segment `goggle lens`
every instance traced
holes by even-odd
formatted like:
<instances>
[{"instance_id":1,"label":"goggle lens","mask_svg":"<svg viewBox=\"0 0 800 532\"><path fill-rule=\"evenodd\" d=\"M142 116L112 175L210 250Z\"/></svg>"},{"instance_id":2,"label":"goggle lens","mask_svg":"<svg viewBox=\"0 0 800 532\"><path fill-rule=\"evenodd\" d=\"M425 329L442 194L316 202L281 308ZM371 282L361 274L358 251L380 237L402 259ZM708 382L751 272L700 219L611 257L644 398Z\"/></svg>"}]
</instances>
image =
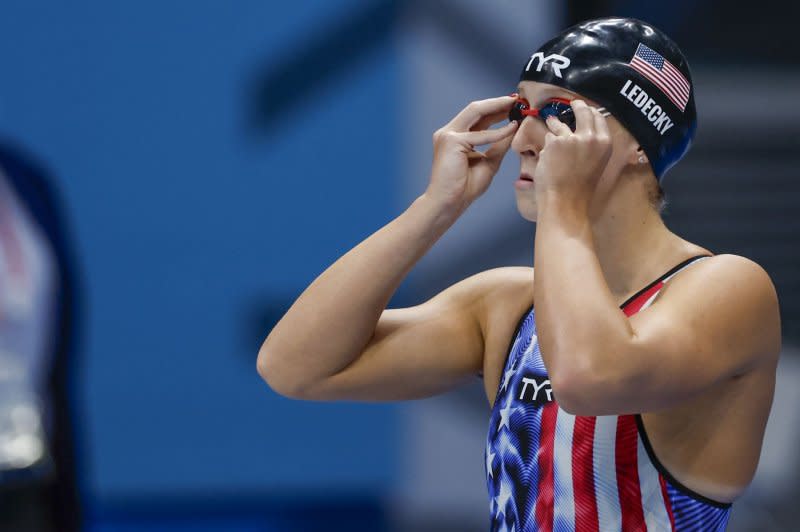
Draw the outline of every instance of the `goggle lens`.
<instances>
[{"instance_id":1,"label":"goggle lens","mask_svg":"<svg viewBox=\"0 0 800 532\"><path fill-rule=\"evenodd\" d=\"M576 125L575 116L568 100L560 98L553 98L548 100L538 108L532 110L527 100L520 98L514 102L508 117L509 121L517 121L520 125L526 116L534 116L544 121L550 116L554 116L559 120L564 123L574 132Z\"/></svg>"}]
</instances>

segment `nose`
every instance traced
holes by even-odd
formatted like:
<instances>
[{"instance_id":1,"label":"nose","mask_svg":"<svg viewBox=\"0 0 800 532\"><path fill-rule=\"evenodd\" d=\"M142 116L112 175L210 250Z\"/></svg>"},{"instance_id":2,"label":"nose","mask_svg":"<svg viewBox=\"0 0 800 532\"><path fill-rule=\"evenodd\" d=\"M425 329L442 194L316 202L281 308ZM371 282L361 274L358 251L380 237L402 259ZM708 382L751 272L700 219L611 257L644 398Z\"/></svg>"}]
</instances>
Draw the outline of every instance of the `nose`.
<instances>
[{"instance_id":1,"label":"nose","mask_svg":"<svg viewBox=\"0 0 800 532\"><path fill-rule=\"evenodd\" d=\"M511 148L521 156L525 155L536 156L540 151L543 144L547 129L546 125L540 120L534 117L525 117L520 124L512 140Z\"/></svg>"}]
</instances>

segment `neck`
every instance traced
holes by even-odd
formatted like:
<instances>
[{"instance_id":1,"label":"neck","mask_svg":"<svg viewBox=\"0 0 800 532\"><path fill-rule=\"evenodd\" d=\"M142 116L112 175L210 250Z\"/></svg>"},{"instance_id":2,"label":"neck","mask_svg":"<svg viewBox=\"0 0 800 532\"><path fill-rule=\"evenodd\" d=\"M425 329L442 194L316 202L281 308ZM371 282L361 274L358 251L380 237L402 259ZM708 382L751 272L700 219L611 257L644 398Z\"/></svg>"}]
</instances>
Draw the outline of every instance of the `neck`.
<instances>
[{"instance_id":1,"label":"neck","mask_svg":"<svg viewBox=\"0 0 800 532\"><path fill-rule=\"evenodd\" d=\"M699 254L704 252L677 236L666 227L658 213L642 199L641 180L616 188L603 212L593 219L592 228L595 247L600 265L612 294L620 303L673 266L693 253Z\"/></svg>"}]
</instances>

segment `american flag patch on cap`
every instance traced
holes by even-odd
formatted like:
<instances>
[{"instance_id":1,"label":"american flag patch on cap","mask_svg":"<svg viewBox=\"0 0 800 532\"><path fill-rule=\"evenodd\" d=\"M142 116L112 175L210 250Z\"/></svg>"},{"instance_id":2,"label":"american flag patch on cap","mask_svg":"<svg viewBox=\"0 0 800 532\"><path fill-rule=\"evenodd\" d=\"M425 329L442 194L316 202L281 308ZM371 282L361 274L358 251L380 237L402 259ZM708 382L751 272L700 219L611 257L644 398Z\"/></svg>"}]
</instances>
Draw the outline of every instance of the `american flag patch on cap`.
<instances>
[{"instance_id":1,"label":"american flag patch on cap","mask_svg":"<svg viewBox=\"0 0 800 532\"><path fill-rule=\"evenodd\" d=\"M644 44L639 43L636 51L629 65L650 80L683 112L688 102L691 88L690 84L680 71L662 56Z\"/></svg>"}]
</instances>

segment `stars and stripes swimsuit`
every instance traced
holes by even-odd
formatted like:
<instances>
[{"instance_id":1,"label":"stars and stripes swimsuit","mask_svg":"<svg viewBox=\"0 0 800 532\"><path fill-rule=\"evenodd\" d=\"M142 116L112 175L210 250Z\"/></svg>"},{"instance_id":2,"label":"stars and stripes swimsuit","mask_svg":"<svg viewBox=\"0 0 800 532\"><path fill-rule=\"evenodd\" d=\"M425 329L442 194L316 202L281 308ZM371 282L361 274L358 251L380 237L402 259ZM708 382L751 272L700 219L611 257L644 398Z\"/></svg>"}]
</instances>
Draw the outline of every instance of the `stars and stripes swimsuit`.
<instances>
[{"instance_id":1,"label":"stars and stripes swimsuit","mask_svg":"<svg viewBox=\"0 0 800 532\"><path fill-rule=\"evenodd\" d=\"M490 498L491 531L599 531L717 531L725 529L732 505L715 501L694 492L674 479L656 457L646 434L640 415L576 416L562 410L553 396L537 340L534 308L530 307L520 321L511 344L491 416L485 455L487 482ZM620 306L628 317L649 306L669 279L691 263L709 257L704 255L690 258L674 267Z\"/></svg>"}]
</instances>

